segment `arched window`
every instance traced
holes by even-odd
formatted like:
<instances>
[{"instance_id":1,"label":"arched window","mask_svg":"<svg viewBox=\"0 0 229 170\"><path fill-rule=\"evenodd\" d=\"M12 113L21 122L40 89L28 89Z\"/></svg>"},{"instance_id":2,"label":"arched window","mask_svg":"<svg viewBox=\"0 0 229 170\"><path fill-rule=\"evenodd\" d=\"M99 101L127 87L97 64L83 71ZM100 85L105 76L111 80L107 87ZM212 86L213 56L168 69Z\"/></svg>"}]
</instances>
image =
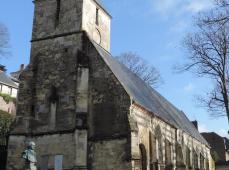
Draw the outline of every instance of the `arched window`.
<instances>
[{"instance_id":1,"label":"arched window","mask_svg":"<svg viewBox=\"0 0 229 170\"><path fill-rule=\"evenodd\" d=\"M193 152L193 165L195 170L198 170L199 169L198 164L198 155L196 151L194 149Z\"/></svg>"},{"instance_id":2,"label":"arched window","mask_svg":"<svg viewBox=\"0 0 229 170\"><path fill-rule=\"evenodd\" d=\"M147 170L147 154L145 146L142 144L139 145L140 151L140 156L141 170Z\"/></svg>"},{"instance_id":3,"label":"arched window","mask_svg":"<svg viewBox=\"0 0 229 170\"><path fill-rule=\"evenodd\" d=\"M156 142L155 138L151 132L149 132L149 151L150 155L149 153L150 157L150 163L151 163L156 161L156 156L155 158L156 152L155 148L156 150Z\"/></svg>"},{"instance_id":4,"label":"arched window","mask_svg":"<svg viewBox=\"0 0 229 170\"><path fill-rule=\"evenodd\" d=\"M204 157L201 153L200 156L200 169L203 170L205 165L204 164Z\"/></svg>"},{"instance_id":5,"label":"arched window","mask_svg":"<svg viewBox=\"0 0 229 170\"><path fill-rule=\"evenodd\" d=\"M163 163L163 143L161 130L160 126L157 126L155 130L156 143L156 147L157 153L156 151L157 157L157 159L159 163Z\"/></svg>"},{"instance_id":6,"label":"arched window","mask_svg":"<svg viewBox=\"0 0 229 170\"><path fill-rule=\"evenodd\" d=\"M208 170L209 170L209 160L207 159L205 159L205 169Z\"/></svg>"},{"instance_id":7,"label":"arched window","mask_svg":"<svg viewBox=\"0 0 229 170\"><path fill-rule=\"evenodd\" d=\"M185 168L184 158L182 149L182 145L178 143L176 143L176 159L177 167L181 168Z\"/></svg>"},{"instance_id":8,"label":"arched window","mask_svg":"<svg viewBox=\"0 0 229 170\"><path fill-rule=\"evenodd\" d=\"M165 140L165 160L167 165L170 165L172 162L172 156L171 151L172 153L172 147L171 143L167 140Z\"/></svg>"},{"instance_id":9,"label":"arched window","mask_svg":"<svg viewBox=\"0 0 229 170\"><path fill-rule=\"evenodd\" d=\"M166 165L165 169L168 170L172 170L173 169L172 158L172 147L171 143L167 140L165 140L165 161Z\"/></svg>"},{"instance_id":10,"label":"arched window","mask_svg":"<svg viewBox=\"0 0 229 170\"><path fill-rule=\"evenodd\" d=\"M187 146L186 149L186 167L190 169L191 167L191 152L189 148Z\"/></svg>"}]
</instances>

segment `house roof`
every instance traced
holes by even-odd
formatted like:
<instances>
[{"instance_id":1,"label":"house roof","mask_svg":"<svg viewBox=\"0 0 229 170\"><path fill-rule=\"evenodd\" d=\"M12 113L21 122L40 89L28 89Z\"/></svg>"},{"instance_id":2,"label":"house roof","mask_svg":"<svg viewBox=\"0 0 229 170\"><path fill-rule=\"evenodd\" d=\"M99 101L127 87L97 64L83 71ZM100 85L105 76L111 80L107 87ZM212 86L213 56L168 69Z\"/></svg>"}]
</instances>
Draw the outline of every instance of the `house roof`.
<instances>
[{"instance_id":1,"label":"house roof","mask_svg":"<svg viewBox=\"0 0 229 170\"><path fill-rule=\"evenodd\" d=\"M178 109L161 95L155 90L149 86L135 74L131 71L125 66L117 61L110 53L103 49L103 48L93 41L93 43L98 52L114 74L120 82L132 100L144 108L158 117L171 124L178 129L181 129L197 140L206 145L209 146L207 142L201 135L191 122L189 120L184 113Z\"/></svg>"},{"instance_id":2,"label":"house roof","mask_svg":"<svg viewBox=\"0 0 229 170\"><path fill-rule=\"evenodd\" d=\"M10 86L16 88L18 88L18 86L7 76L5 72L0 72L0 83Z\"/></svg>"}]
</instances>

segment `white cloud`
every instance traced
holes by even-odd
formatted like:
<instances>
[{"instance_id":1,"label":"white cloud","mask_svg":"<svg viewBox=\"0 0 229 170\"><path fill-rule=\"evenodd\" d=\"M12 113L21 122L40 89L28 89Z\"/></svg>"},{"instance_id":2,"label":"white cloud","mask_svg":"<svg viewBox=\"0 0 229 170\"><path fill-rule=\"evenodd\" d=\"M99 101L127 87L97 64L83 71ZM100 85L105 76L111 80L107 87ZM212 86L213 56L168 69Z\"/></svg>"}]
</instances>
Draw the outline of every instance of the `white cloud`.
<instances>
[{"instance_id":1,"label":"white cloud","mask_svg":"<svg viewBox=\"0 0 229 170\"><path fill-rule=\"evenodd\" d=\"M153 10L155 10L164 15L181 15L185 12L197 13L213 7L213 0L151 0L153 5Z\"/></svg>"},{"instance_id":2,"label":"white cloud","mask_svg":"<svg viewBox=\"0 0 229 170\"><path fill-rule=\"evenodd\" d=\"M187 10L192 12L195 13L206 10L207 9L209 9L213 7L213 2L210 0L192 0L187 6L186 8Z\"/></svg>"},{"instance_id":3,"label":"white cloud","mask_svg":"<svg viewBox=\"0 0 229 170\"><path fill-rule=\"evenodd\" d=\"M215 133L217 133L221 136L223 137L227 137L229 140L229 135L227 130L225 129L221 129L217 132Z\"/></svg>"},{"instance_id":4,"label":"white cloud","mask_svg":"<svg viewBox=\"0 0 229 170\"><path fill-rule=\"evenodd\" d=\"M193 84L191 83L188 84L183 88L185 92L192 92L194 89L195 88Z\"/></svg>"}]
</instances>

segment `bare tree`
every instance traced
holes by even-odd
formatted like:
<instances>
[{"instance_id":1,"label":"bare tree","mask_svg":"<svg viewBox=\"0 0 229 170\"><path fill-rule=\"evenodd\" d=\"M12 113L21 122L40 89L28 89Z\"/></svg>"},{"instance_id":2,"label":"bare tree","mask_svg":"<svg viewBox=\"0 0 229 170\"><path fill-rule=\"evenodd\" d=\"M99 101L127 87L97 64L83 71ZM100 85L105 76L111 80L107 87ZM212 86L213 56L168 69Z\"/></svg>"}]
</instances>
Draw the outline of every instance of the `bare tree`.
<instances>
[{"instance_id":1,"label":"bare tree","mask_svg":"<svg viewBox=\"0 0 229 170\"><path fill-rule=\"evenodd\" d=\"M207 15L203 14L201 18L202 22L208 25L214 25L216 24L218 26L222 26L227 23L229 22L229 4L228 0L215 0L216 4L216 7L212 10L210 12L209 11Z\"/></svg>"},{"instance_id":2,"label":"bare tree","mask_svg":"<svg viewBox=\"0 0 229 170\"><path fill-rule=\"evenodd\" d=\"M6 56L4 55L8 54L9 42L9 35L8 30L5 25L4 25L0 23L0 57L2 56Z\"/></svg>"},{"instance_id":3,"label":"bare tree","mask_svg":"<svg viewBox=\"0 0 229 170\"><path fill-rule=\"evenodd\" d=\"M208 13L201 14L198 19L196 26L197 26L196 32L189 35L185 40L185 46L189 53L188 59L187 63L183 66L182 70L189 71L194 71L200 76L206 77L211 79L214 83L215 87L210 91L203 97L199 97L199 101L204 105L213 116L227 116L229 122L229 69L229 23L226 19L226 14L223 18L223 14L229 13L227 9L228 4L224 1L218 1L217 7Z\"/></svg>"},{"instance_id":4,"label":"bare tree","mask_svg":"<svg viewBox=\"0 0 229 170\"><path fill-rule=\"evenodd\" d=\"M115 57L119 60L118 61L122 63L126 66L134 73L138 76L146 83L150 86L154 87L155 88L162 84L162 80L160 74L155 67L149 64L142 58L137 54L132 52L128 52L124 53L120 54L122 55Z\"/></svg>"}]
</instances>

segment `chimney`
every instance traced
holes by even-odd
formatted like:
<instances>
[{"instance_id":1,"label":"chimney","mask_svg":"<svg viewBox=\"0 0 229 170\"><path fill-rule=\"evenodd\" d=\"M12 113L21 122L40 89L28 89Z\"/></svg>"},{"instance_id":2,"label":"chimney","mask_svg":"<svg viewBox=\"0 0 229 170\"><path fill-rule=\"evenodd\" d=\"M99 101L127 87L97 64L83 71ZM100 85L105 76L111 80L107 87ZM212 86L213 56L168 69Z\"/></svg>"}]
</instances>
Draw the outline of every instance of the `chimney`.
<instances>
[{"instance_id":1,"label":"chimney","mask_svg":"<svg viewBox=\"0 0 229 170\"><path fill-rule=\"evenodd\" d=\"M20 67L20 72L24 70L24 64L21 64Z\"/></svg>"},{"instance_id":2,"label":"chimney","mask_svg":"<svg viewBox=\"0 0 229 170\"><path fill-rule=\"evenodd\" d=\"M5 66L4 66L0 64L0 73L3 72L5 72L6 71Z\"/></svg>"},{"instance_id":3,"label":"chimney","mask_svg":"<svg viewBox=\"0 0 229 170\"><path fill-rule=\"evenodd\" d=\"M198 123L195 119L195 121L191 121L191 122L196 128L198 131Z\"/></svg>"}]
</instances>

